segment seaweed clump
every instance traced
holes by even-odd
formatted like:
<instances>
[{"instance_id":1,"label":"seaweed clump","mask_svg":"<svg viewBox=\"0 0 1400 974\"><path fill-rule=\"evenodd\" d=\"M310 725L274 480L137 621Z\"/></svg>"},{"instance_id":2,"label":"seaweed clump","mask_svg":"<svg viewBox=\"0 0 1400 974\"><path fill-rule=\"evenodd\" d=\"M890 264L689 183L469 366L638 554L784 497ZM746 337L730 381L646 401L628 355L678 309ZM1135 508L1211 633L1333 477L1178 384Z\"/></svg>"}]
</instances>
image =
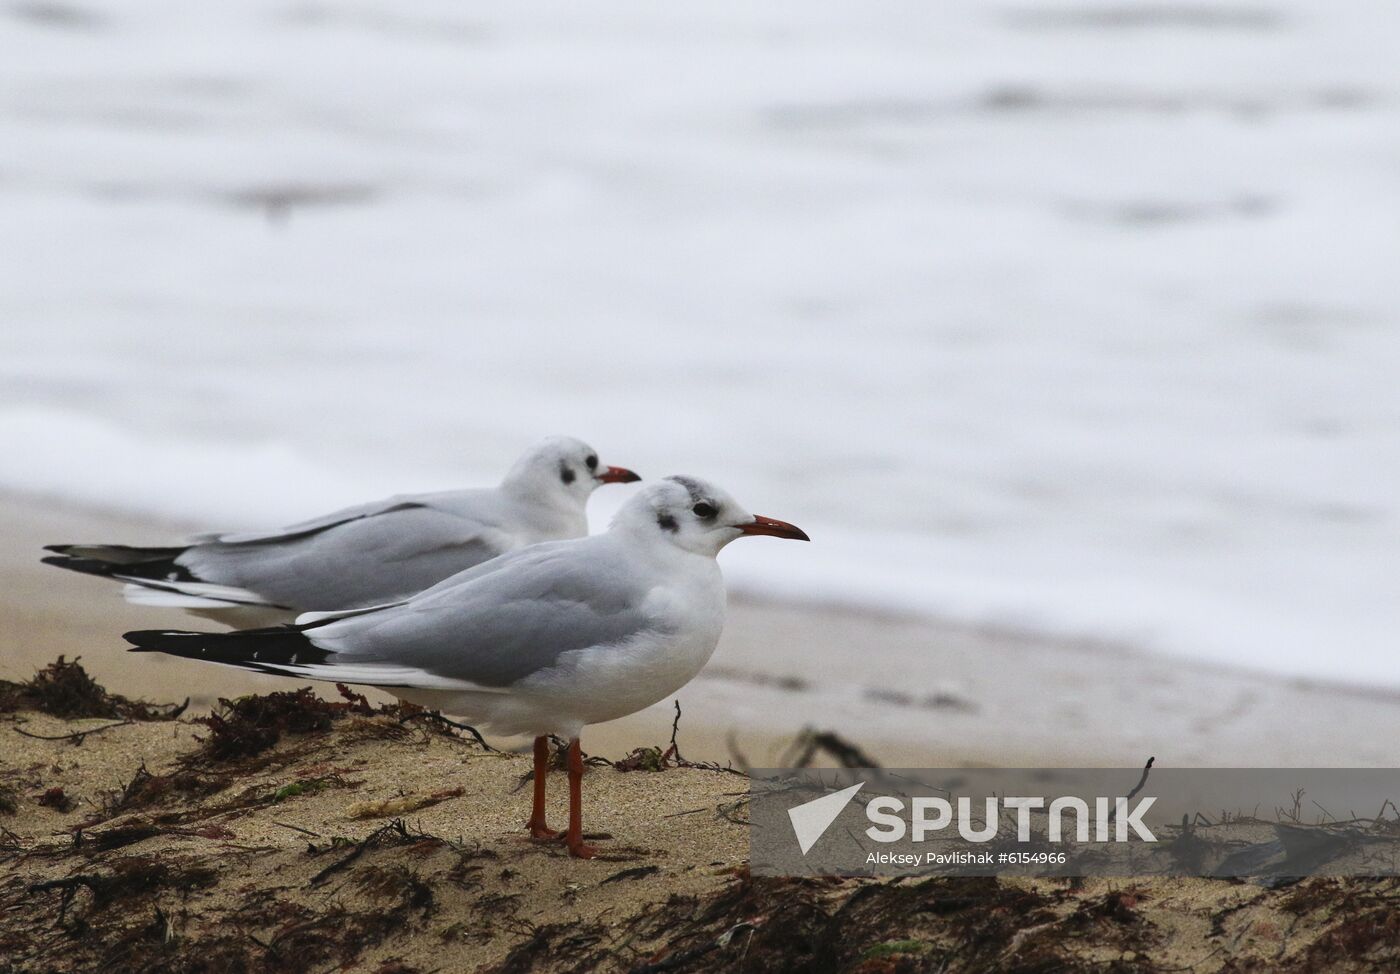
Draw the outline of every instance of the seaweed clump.
<instances>
[{"instance_id":1,"label":"seaweed clump","mask_svg":"<svg viewBox=\"0 0 1400 974\"><path fill-rule=\"evenodd\" d=\"M522 974L540 970L585 972L610 965L619 939L631 945L630 974L701 974L708 971L769 972L843 971L864 974L912 974L919 971L975 972L997 970L1042 974L1053 971L1074 974L1160 971L1144 952L1153 945L1150 925L1135 916L1131 902L1110 897L1066 914L1066 893L1046 895L987 877L941 877L914 884L850 882L837 880L754 878L741 871L737 881L713 898L675 895L628 922L624 934L572 924L538 926L499 963L488 969L491 974ZM1079 956L1087 943L1102 946L1134 960L1101 964Z\"/></svg>"},{"instance_id":2,"label":"seaweed clump","mask_svg":"<svg viewBox=\"0 0 1400 974\"><path fill-rule=\"evenodd\" d=\"M85 889L91 894L91 910L100 911L115 903L121 904L135 897L148 896L165 888L187 892L214 885L217 881L217 871L208 864L163 862L149 856L134 856L115 860L107 873L75 874L64 878L31 884L26 889L31 895L54 891L60 891L58 923L65 927L80 890Z\"/></svg>"},{"instance_id":3,"label":"seaweed clump","mask_svg":"<svg viewBox=\"0 0 1400 974\"><path fill-rule=\"evenodd\" d=\"M275 745L284 734L307 734L329 730L335 719L345 716L351 705L327 701L319 697L308 686L297 690L246 696L235 700L221 699L217 710L197 720L210 728L211 734L204 740L199 753L205 759L216 762L234 761L258 755Z\"/></svg>"},{"instance_id":4,"label":"seaweed clump","mask_svg":"<svg viewBox=\"0 0 1400 974\"><path fill-rule=\"evenodd\" d=\"M179 704L154 704L111 693L89 675L76 657L70 662L61 654L56 660L39 670L27 681L17 682L0 680L0 712L33 710L61 718L115 718L144 721L172 720L185 711L189 701Z\"/></svg>"},{"instance_id":5,"label":"seaweed clump","mask_svg":"<svg viewBox=\"0 0 1400 974\"><path fill-rule=\"evenodd\" d=\"M371 728L370 736L397 739L403 735L402 725L412 718L427 715L419 708L404 704L375 707L362 695L341 684L335 684L343 700L331 701L318 696L310 687L242 697L235 700L220 699L218 708L206 717L195 718L212 731L192 758L196 761L223 763L256 757L275 745L285 735L305 735L329 731L333 722L350 717L389 718L389 722L363 724L360 729Z\"/></svg>"}]
</instances>

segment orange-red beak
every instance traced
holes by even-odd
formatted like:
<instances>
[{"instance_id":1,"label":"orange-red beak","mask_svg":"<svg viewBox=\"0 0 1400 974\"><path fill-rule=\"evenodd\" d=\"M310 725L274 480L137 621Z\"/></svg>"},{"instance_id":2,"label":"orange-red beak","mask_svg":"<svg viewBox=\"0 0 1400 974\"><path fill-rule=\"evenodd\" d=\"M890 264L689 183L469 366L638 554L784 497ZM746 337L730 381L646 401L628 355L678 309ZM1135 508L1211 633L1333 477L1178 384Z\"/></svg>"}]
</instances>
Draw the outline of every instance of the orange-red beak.
<instances>
[{"instance_id":1,"label":"orange-red beak","mask_svg":"<svg viewBox=\"0 0 1400 974\"><path fill-rule=\"evenodd\" d=\"M738 526L739 530L745 535L764 535L795 540L810 541L809 536L799 528L791 523L760 515L754 515L754 521L749 524Z\"/></svg>"},{"instance_id":2,"label":"orange-red beak","mask_svg":"<svg viewBox=\"0 0 1400 974\"><path fill-rule=\"evenodd\" d=\"M616 466L608 466L595 475L597 480L603 483L629 483L642 480L639 475L628 469Z\"/></svg>"}]
</instances>

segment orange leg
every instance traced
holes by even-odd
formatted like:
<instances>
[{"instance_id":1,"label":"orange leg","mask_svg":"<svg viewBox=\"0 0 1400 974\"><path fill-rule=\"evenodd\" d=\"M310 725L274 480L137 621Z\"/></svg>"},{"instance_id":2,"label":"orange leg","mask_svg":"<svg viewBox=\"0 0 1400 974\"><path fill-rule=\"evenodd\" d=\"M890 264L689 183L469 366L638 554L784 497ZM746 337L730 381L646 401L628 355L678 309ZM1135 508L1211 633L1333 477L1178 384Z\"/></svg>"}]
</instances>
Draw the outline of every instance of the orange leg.
<instances>
[{"instance_id":1,"label":"orange leg","mask_svg":"<svg viewBox=\"0 0 1400 974\"><path fill-rule=\"evenodd\" d=\"M581 788L584 766L579 739L575 738L570 741L568 753L568 776L570 797L569 824L565 839L570 855L577 858L590 859L597 854L595 849L583 843Z\"/></svg>"},{"instance_id":2,"label":"orange leg","mask_svg":"<svg viewBox=\"0 0 1400 974\"><path fill-rule=\"evenodd\" d=\"M530 819L527 826L533 839L553 839L559 834L547 826L545 805L546 793L546 779L548 770L549 752L547 736L538 736L534 742L533 806Z\"/></svg>"}]
</instances>

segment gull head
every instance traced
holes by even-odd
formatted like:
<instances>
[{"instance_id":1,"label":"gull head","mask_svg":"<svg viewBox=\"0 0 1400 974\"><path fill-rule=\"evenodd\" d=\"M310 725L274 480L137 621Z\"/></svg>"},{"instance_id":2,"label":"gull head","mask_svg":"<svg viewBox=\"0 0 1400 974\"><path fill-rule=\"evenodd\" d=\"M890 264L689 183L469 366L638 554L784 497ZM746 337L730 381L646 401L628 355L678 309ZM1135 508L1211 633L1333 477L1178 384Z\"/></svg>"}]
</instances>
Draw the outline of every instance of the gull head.
<instances>
[{"instance_id":1,"label":"gull head","mask_svg":"<svg viewBox=\"0 0 1400 974\"><path fill-rule=\"evenodd\" d=\"M614 527L659 539L693 553L713 557L730 542L747 535L765 535L803 541L810 540L806 533L789 523L749 512L725 491L713 484L695 477L676 475L651 483L622 507L613 523Z\"/></svg>"},{"instance_id":2,"label":"gull head","mask_svg":"<svg viewBox=\"0 0 1400 974\"><path fill-rule=\"evenodd\" d=\"M574 437L556 436L541 441L522 455L507 474L502 484L503 488L519 494L583 505L598 486L607 483L630 483L641 479L635 472L622 467L601 464L597 450Z\"/></svg>"}]
</instances>

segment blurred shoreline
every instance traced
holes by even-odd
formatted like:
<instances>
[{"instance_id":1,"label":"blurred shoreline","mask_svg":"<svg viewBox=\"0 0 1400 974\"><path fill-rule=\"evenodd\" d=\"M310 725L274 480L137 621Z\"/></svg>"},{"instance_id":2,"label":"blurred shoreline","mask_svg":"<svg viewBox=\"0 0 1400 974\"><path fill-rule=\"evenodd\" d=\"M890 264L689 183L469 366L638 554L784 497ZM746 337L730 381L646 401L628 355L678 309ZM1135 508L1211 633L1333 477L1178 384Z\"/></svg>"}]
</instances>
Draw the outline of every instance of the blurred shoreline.
<instances>
[{"instance_id":1,"label":"blurred shoreline","mask_svg":"<svg viewBox=\"0 0 1400 974\"><path fill-rule=\"evenodd\" d=\"M981 630L816 604L780 604L735 598L720 648L703 674L677 695L682 708L679 742L688 759L724 761L741 757L753 766L778 764L788 743L805 727L834 731L888 766L1138 766L1150 754L1165 766L1392 766L1400 733L1400 692L1292 679L1014 632ZM169 658L126 656L120 634L131 628L170 626L200 629L208 623L165 610L127 605L116 586L41 565L42 544L81 541L160 543L176 540L190 528L64 506L33 496L0 493L0 679L21 680L60 654L82 657L84 666L112 691L157 700L192 699L192 708L208 708L219 698L306 684ZM670 699L629 718L587 729L585 747L616 758L635 747L667 742L675 712Z\"/></svg>"},{"instance_id":2,"label":"blurred shoreline","mask_svg":"<svg viewBox=\"0 0 1400 974\"><path fill-rule=\"evenodd\" d=\"M1398 5L1282 1L1254 9L1215 4L894 4L885 16L848 4L611 4L609 17L561 3L464 7L438 2L202 5L90 0L0 10L6 142L0 228L0 457L0 486L209 525L286 523L370 496L494 482L532 439L570 432L648 478L687 472L710 476L752 509L802 525L821 544L734 546L725 567L736 588L782 598L825 598L977 625L992 619L1072 641L1086 635L1214 664L1400 688L1394 579L1400 540L1400 284L1395 265ZM596 519L627 497L619 486L590 503Z\"/></svg>"}]
</instances>

